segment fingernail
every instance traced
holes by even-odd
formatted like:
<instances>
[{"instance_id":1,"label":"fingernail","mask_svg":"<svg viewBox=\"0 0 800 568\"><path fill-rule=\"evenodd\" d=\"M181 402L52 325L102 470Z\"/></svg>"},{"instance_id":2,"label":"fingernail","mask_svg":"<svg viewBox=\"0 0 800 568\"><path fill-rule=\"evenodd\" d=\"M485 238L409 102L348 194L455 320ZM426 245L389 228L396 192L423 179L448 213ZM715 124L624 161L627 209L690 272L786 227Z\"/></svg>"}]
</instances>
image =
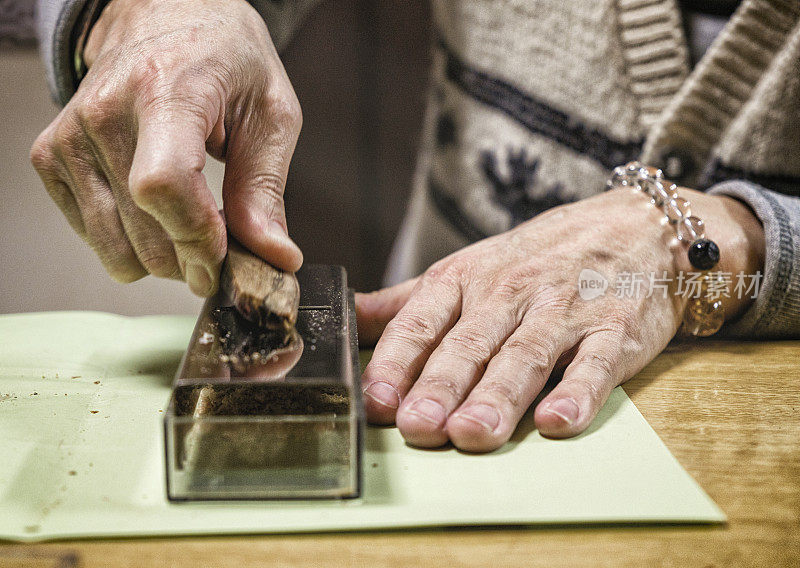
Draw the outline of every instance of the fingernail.
<instances>
[{"instance_id":1,"label":"fingernail","mask_svg":"<svg viewBox=\"0 0 800 568\"><path fill-rule=\"evenodd\" d=\"M571 425L578 419L579 413L579 408L576 402L571 398L564 398L562 399L558 399L550 403L543 411L556 415L569 425Z\"/></svg>"},{"instance_id":2,"label":"fingernail","mask_svg":"<svg viewBox=\"0 0 800 568\"><path fill-rule=\"evenodd\" d=\"M399 405L399 395L397 391L393 386L385 382L379 381L371 383L363 392L366 396L387 407L393 409L397 409Z\"/></svg>"},{"instance_id":3,"label":"fingernail","mask_svg":"<svg viewBox=\"0 0 800 568\"><path fill-rule=\"evenodd\" d=\"M425 398L426 399L421 399L413 403L407 412L431 423L437 426L439 426L443 424L446 418L446 412L443 406L439 403L433 400Z\"/></svg>"},{"instance_id":4,"label":"fingernail","mask_svg":"<svg viewBox=\"0 0 800 568\"><path fill-rule=\"evenodd\" d=\"M500 423L500 415L496 409L486 404L474 404L463 411L457 412L456 417L467 419L480 425L490 431L494 431Z\"/></svg>"},{"instance_id":5,"label":"fingernail","mask_svg":"<svg viewBox=\"0 0 800 568\"><path fill-rule=\"evenodd\" d=\"M211 291L213 281L209 273L203 266L196 264L187 264L186 271L186 278L190 288L194 293L203 296L207 296Z\"/></svg>"}]
</instances>

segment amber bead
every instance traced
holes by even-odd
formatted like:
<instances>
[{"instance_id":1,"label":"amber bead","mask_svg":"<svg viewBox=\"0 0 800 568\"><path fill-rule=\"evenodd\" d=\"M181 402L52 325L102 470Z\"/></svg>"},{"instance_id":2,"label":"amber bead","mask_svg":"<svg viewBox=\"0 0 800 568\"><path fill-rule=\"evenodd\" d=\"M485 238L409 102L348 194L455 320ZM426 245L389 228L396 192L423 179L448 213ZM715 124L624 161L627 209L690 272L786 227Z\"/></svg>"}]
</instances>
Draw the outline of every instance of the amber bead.
<instances>
[{"instance_id":1,"label":"amber bead","mask_svg":"<svg viewBox=\"0 0 800 568\"><path fill-rule=\"evenodd\" d=\"M695 336L704 337L712 335L718 331L722 326L724 322L724 309L720 300L712 301L701 297L699 298L691 299L684 314L683 324L685 331Z\"/></svg>"}]
</instances>

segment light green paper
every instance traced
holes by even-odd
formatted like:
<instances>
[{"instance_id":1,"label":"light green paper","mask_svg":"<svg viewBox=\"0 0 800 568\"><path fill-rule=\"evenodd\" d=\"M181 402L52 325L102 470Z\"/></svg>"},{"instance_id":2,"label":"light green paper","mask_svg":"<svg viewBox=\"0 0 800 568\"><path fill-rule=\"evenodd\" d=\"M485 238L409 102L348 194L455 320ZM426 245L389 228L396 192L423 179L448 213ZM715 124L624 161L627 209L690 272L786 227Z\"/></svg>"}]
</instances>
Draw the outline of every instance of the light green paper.
<instances>
[{"instance_id":1,"label":"light green paper","mask_svg":"<svg viewBox=\"0 0 800 568\"><path fill-rule=\"evenodd\" d=\"M53 538L320 531L432 526L594 522L722 522L724 514L675 460L623 391L617 388L588 433L574 439L558 441L541 438L528 416L510 443L501 450L487 455L466 455L451 449L428 451L408 448L395 428L368 428L365 460L365 495L361 500L338 502L263 502L169 503L165 496L162 420L174 373L195 322L191 318L166 316L134 318L91 312L62 312L0 316L0 538L29 541Z\"/></svg>"}]
</instances>

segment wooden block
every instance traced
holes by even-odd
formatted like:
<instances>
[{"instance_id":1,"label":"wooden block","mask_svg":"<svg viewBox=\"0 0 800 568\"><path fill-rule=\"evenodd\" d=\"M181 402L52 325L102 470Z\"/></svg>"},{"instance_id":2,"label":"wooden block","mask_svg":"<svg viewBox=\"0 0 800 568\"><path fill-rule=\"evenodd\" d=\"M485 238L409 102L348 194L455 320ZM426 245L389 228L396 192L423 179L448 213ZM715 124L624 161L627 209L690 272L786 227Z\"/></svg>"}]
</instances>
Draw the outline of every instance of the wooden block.
<instances>
[{"instance_id":1,"label":"wooden block","mask_svg":"<svg viewBox=\"0 0 800 568\"><path fill-rule=\"evenodd\" d=\"M229 234L228 239L228 252L221 273L221 286L224 292L230 296L234 305L245 318L263 327L274 329L283 329L288 332L293 329L297 319L300 292L298 282L295 275L276 268L247 250Z\"/></svg>"}]
</instances>

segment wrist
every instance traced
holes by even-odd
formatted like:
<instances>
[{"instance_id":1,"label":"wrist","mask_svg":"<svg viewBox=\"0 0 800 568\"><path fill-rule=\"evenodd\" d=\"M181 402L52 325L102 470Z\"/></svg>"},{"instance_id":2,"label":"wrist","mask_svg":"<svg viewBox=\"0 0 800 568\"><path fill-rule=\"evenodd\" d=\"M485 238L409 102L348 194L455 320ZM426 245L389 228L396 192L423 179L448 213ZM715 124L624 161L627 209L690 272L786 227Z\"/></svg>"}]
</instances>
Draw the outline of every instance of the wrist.
<instances>
[{"instance_id":1,"label":"wrist","mask_svg":"<svg viewBox=\"0 0 800 568\"><path fill-rule=\"evenodd\" d=\"M266 30L265 22L248 0L210 0L203 2L192 0L171 0L167 2L160 0L100 0L106 5L88 32L83 51L83 57L86 67L90 67L103 53L126 41L135 42L146 36L163 36L174 30L185 29L204 24L209 29L228 29L220 23L236 22L246 25L257 31Z\"/></svg>"},{"instance_id":2,"label":"wrist","mask_svg":"<svg viewBox=\"0 0 800 568\"><path fill-rule=\"evenodd\" d=\"M676 301L683 314L683 332L697 336L707 336L713 334L728 320L735 318L750 306L757 295L764 267L765 251L765 237L760 221L746 205L726 196L709 195L677 186L663 179L661 172L634 162L615 169L608 183L609 189L629 187L645 195L660 213L662 226L670 227L669 249L672 254L671 262L677 277Z\"/></svg>"},{"instance_id":3,"label":"wrist","mask_svg":"<svg viewBox=\"0 0 800 568\"><path fill-rule=\"evenodd\" d=\"M763 274L765 258L765 240L763 228L759 220L745 204L733 198L725 196L709 195L698 191L681 188L680 193L691 202L693 214L703 219L707 237L717 243L720 251L719 262L713 271L724 274L731 279L728 294L719 297L724 306L726 321L735 318L746 310L753 302L752 294L736 294L734 288L741 274L749 285L751 275ZM680 270L687 272L697 271L688 261L687 246L679 242L676 248L676 264Z\"/></svg>"}]
</instances>

